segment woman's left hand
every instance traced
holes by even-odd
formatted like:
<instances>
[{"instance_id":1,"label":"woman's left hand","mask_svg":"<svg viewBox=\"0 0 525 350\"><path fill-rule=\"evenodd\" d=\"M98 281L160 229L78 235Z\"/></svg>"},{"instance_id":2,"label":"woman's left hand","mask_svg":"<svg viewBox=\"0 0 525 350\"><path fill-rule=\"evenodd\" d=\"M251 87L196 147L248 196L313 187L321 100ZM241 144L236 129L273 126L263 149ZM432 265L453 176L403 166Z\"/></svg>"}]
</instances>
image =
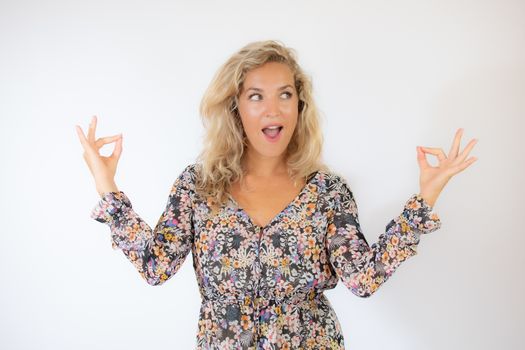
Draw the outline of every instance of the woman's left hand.
<instances>
[{"instance_id":1,"label":"woman's left hand","mask_svg":"<svg viewBox=\"0 0 525 350\"><path fill-rule=\"evenodd\" d=\"M453 176L465 169L477 160L477 157L471 157L465 160L478 140L473 138L461 153L459 154L460 140L464 130L461 128L456 131L454 142L447 157L441 148L417 147L417 158L420 169L420 195L432 208L444 187ZM431 166L427 161L425 153L433 154L438 158L439 164L435 167Z\"/></svg>"}]
</instances>

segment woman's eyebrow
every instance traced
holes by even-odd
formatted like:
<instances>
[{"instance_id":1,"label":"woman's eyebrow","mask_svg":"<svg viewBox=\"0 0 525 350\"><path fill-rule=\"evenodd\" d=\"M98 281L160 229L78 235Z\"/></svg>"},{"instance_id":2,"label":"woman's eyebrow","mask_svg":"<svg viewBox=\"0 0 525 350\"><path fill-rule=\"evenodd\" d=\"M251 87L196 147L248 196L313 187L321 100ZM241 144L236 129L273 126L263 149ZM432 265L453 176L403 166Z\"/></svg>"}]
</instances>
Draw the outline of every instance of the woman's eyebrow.
<instances>
[{"instance_id":1,"label":"woman's eyebrow","mask_svg":"<svg viewBox=\"0 0 525 350\"><path fill-rule=\"evenodd\" d=\"M263 91L263 89L253 87L249 87L246 91L250 90L259 91ZM282 86L277 90L282 90L288 87L293 87L289 84Z\"/></svg>"}]
</instances>

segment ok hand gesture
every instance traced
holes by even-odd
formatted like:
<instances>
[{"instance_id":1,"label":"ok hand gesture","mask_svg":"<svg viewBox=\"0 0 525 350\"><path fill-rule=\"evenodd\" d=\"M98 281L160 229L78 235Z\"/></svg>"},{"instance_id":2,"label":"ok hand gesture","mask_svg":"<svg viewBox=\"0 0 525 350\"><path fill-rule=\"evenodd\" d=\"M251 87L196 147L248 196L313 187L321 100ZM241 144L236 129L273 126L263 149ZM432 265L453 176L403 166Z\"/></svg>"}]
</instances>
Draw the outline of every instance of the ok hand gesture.
<instances>
[{"instance_id":1,"label":"ok hand gesture","mask_svg":"<svg viewBox=\"0 0 525 350\"><path fill-rule=\"evenodd\" d=\"M465 160L478 140L473 138L468 144L463 151L459 153L460 141L463 131L462 127L456 131L456 134L452 146L447 156L441 148L417 147L417 158L420 169L420 194L430 206L434 206L436 200L444 187L452 177L465 169L477 160L476 156ZM433 154L439 159L439 164L435 167L431 166L427 161L425 153Z\"/></svg>"},{"instance_id":2,"label":"ok hand gesture","mask_svg":"<svg viewBox=\"0 0 525 350\"><path fill-rule=\"evenodd\" d=\"M84 150L83 156L95 181L98 193L102 196L103 193L112 191L119 192L114 181L117 165L119 159L122 151L122 134L95 139L95 134L97 122L96 116L93 116L89 128L87 138L84 134L79 125L75 126L81 143ZM101 156L99 153L100 148L104 145L112 142L116 142L114 150L109 157Z\"/></svg>"}]
</instances>

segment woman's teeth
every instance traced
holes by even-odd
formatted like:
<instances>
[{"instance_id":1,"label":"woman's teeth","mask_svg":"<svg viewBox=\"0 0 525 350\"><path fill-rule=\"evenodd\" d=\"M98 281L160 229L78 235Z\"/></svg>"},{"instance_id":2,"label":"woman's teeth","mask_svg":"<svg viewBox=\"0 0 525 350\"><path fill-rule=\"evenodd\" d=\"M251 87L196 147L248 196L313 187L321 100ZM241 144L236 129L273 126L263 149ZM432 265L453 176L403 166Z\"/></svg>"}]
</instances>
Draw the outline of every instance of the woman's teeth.
<instances>
[{"instance_id":1,"label":"woman's teeth","mask_svg":"<svg viewBox=\"0 0 525 350\"><path fill-rule=\"evenodd\" d=\"M265 128L264 127L263 132L270 137L274 137L278 135L282 128L283 127L272 127L270 128Z\"/></svg>"}]
</instances>

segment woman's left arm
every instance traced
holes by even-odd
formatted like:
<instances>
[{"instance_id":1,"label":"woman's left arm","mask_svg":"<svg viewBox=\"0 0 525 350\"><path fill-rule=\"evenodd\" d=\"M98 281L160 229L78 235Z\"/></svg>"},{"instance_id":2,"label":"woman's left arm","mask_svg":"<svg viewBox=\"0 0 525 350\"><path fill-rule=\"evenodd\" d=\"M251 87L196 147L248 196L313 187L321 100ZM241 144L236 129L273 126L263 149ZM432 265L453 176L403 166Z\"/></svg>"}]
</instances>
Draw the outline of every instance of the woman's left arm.
<instances>
[{"instance_id":1,"label":"woman's left arm","mask_svg":"<svg viewBox=\"0 0 525 350\"><path fill-rule=\"evenodd\" d=\"M405 260L417 254L417 247L420 241L420 234L428 234L437 230L442 226L439 217L422 197L414 193L405 204L402 213L387 223L385 232L379 235L377 242L369 245L360 226L357 205L352 192L345 179L339 176L331 176L328 184L327 231L325 244L327 251L328 260L333 270L346 287L354 294L360 297L368 297L377 291L379 287L387 281Z\"/></svg>"},{"instance_id":2,"label":"woman's left arm","mask_svg":"<svg viewBox=\"0 0 525 350\"><path fill-rule=\"evenodd\" d=\"M463 170L475 161L475 157L465 160L477 140L472 140L462 153L458 154L460 138L463 130L458 129L451 151L447 158L441 149L429 148L418 149L418 160L421 168L420 185L422 191L418 194L413 194L406 203L401 214L390 221L386 226L386 231L379 235L378 241L369 246L359 223L357 205L352 192L345 180L339 176L331 177L328 185L329 193L328 222L326 240L327 251L330 264L343 283L356 295L362 297L369 297L383 284L387 281L403 262L416 254L421 234L428 234L441 228L441 222L433 207L440 192L452 176ZM437 167L431 167L426 161L424 152L437 155L440 162Z\"/></svg>"}]
</instances>

